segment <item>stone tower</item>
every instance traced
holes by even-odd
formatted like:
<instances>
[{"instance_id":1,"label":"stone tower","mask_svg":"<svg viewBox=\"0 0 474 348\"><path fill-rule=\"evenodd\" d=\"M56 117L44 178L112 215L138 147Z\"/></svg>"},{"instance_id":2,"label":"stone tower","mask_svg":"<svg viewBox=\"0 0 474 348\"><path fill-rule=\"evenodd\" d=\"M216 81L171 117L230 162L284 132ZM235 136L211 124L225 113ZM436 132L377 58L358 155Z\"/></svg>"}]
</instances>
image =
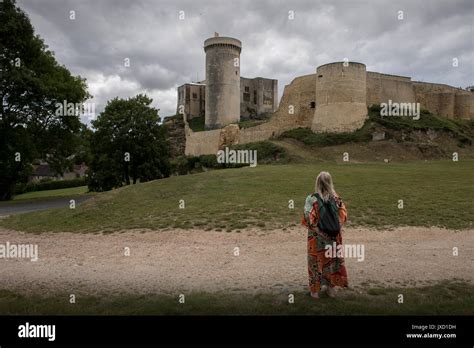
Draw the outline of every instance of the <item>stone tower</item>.
<instances>
[{"instance_id":1,"label":"stone tower","mask_svg":"<svg viewBox=\"0 0 474 348\"><path fill-rule=\"evenodd\" d=\"M349 62L337 62L323 65L317 68L316 87L316 107L311 129L315 132L351 132L359 128L363 125L367 115L366 67L363 63Z\"/></svg>"},{"instance_id":2,"label":"stone tower","mask_svg":"<svg viewBox=\"0 0 474 348\"><path fill-rule=\"evenodd\" d=\"M205 125L206 129L220 128L231 123L236 123L240 121L240 65L241 41L228 37L219 37L216 32L215 36L204 41L204 50L206 54L205 120Z\"/></svg>"}]
</instances>

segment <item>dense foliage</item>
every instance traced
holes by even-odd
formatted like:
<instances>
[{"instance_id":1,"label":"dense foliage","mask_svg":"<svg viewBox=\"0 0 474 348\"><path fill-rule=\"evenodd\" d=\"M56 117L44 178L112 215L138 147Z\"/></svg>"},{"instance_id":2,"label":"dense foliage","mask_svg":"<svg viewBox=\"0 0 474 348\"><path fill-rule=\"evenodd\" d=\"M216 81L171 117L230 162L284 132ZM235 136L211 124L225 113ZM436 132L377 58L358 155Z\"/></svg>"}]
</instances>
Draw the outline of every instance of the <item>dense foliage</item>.
<instances>
[{"instance_id":1,"label":"dense foliage","mask_svg":"<svg viewBox=\"0 0 474 348\"><path fill-rule=\"evenodd\" d=\"M53 170L61 174L71 165L71 156L75 151L77 144L77 136L81 124L78 115L57 115L57 104L70 103L81 103L89 97L85 82L81 77L72 75L65 67L58 64L52 52L48 50L42 39L36 35L27 15L17 7L14 0L5 0L0 2L0 97L2 102L0 106L0 200L10 200L18 182L25 182L32 169L33 159L40 158L47 160Z\"/></svg>"},{"instance_id":2,"label":"dense foliage","mask_svg":"<svg viewBox=\"0 0 474 348\"><path fill-rule=\"evenodd\" d=\"M92 122L95 131L91 136L91 153L92 159L90 164L89 181L89 189L93 191L104 191L138 182L143 182L170 176L170 166L169 162L170 152L169 145L166 139L166 129L159 125L158 111L150 106L153 100L142 94L127 100L116 98L108 102L105 109L96 120Z\"/></svg>"}]
</instances>

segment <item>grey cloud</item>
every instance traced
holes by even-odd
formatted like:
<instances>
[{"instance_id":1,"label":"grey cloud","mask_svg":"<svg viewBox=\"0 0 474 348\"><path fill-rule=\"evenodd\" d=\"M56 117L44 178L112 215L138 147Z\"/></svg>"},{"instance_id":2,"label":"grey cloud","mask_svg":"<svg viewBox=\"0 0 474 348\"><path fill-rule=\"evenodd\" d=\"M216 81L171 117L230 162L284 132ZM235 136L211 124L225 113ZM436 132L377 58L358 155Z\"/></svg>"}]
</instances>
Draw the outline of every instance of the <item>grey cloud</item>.
<instances>
[{"instance_id":1,"label":"grey cloud","mask_svg":"<svg viewBox=\"0 0 474 348\"><path fill-rule=\"evenodd\" d=\"M204 62L203 41L216 31L223 35L239 38L243 43L241 74L247 77L260 76L279 79L280 94L284 86L297 76L312 73L318 65L347 58L365 63L369 70L410 76L415 79L449 84L463 87L473 84L473 42L474 2L469 0L395 1L386 0L376 1L349 0L329 1L302 0L285 1L281 0L255 1L214 0L210 1L97 0L18 0L19 6L28 13L36 30L55 53L58 60L73 72L87 78L95 92L94 100L100 112L107 100L115 96L128 97L144 91L155 97L154 105L161 109L161 115L173 114L177 96L172 92L175 87L186 82L204 78ZM69 20L69 10L76 10L76 21ZM123 58L130 58L130 69L123 66ZM295 11L295 20L288 20L288 11ZM455 57L459 59L459 67L454 68L451 61ZM397 15L400 10L404 12L404 20L398 20ZM178 20L180 10L184 11L185 20Z\"/></svg>"}]
</instances>

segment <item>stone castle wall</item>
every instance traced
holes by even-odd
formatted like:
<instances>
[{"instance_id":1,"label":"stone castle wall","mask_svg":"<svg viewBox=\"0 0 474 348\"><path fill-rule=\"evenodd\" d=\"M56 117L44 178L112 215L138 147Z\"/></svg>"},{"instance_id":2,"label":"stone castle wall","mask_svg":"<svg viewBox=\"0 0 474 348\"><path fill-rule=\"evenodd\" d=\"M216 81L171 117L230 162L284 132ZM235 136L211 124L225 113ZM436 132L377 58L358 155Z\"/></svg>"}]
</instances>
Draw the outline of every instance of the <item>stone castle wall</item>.
<instances>
[{"instance_id":1,"label":"stone castle wall","mask_svg":"<svg viewBox=\"0 0 474 348\"><path fill-rule=\"evenodd\" d=\"M285 86L278 110L272 119L272 122L278 126L278 128L294 128L295 124L298 127L310 127L314 115L314 111L316 103L315 91L316 81L316 73L295 78L289 85Z\"/></svg>"},{"instance_id":2,"label":"stone castle wall","mask_svg":"<svg viewBox=\"0 0 474 348\"><path fill-rule=\"evenodd\" d=\"M177 114L181 113L180 107L184 108L184 112L187 116L188 120L192 119L192 118L204 116L205 108L205 84L199 83L188 83L178 87L178 93Z\"/></svg>"},{"instance_id":3,"label":"stone castle wall","mask_svg":"<svg viewBox=\"0 0 474 348\"><path fill-rule=\"evenodd\" d=\"M454 114L459 116L459 118L464 119L474 119L474 93L470 92L468 93L456 94L455 99Z\"/></svg>"},{"instance_id":4,"label":"stone castle wall","mask_svg":"<svg viewBox=\"0 0 474 348\"><path fill-rule=\"evenodd\" d=\"M250 78L240 77L240 116L242 117L257 118L257 116L267 113L271 113L276 111L278 107L278 80L258 77L256 78Z\"/></svg>"},{"instance_id":5,"label":"stone castle wall","mask_svg":"<svg viewBox=\"0 0 474 348\"><path fill-rule=\"evenodd\" d=\"M286 86L277 111L272 116L269 121L260 125L231 132L227 131L229 127L207 131L193 132L188 126L186 132L186 149L185 154L191 156L196 156L204 154L215 154L225 144L219 141L225 138L228 144L243 144L267 140L271 138L279 135L286 130L299 127L310 127L314 113L314 107L311 106L315 101L314 87L316 82L316 74L312 74L295 78L290 84Z\"/></svg>"},{"instance_id":6,"label":"stone castle wall","mask_svg":"<svg viewBox=\"0 0 474 348\"><path fill-rule=\"evenodd\" d=\"M315 132L350 132L359 128L363 125L367 115L367 102L366 83L367 77L366 68L364 64L352 62L338 62L324 65L317 68L316 91L316 108L311 128Z\"/></svg>"},{"instance_id":7,"label":"stone castle wall","mask_svg":"<svg viewBox=\"0 0 474 348\"><path fill-rule=\"evenodd\" d=\"M435 114L449 118L472 119L474 118L474 93L450 86L442 84L427 83L414 81L413 84L417 102L420 102L421 106L426 109Z\"/></svg>"},{"instance_id":8,"label":"stone castle wall","mask_svg":"<svg viewBox=\"0 0 474 348\"><path fill-rule=\"evenodd\" d=\"M273 114L269 121L260 125L240 130L238 143L243 144L265 140L279 135L287 130L300 127L310 127L314 115L315 99L314 87L316 82L316 73L295 78L289 85L285 86L283 94L279 104L278 110Z\"/></svg>"},{"instance_id":9,"label":"stone castle wall","mask_svg":"<svg viewBox=\"0 0 474 348\"><path fill-rule=\"evenodd\" d=\"M446 85L412 81L410 77L391 75L365 71L365 64L351 63L345 68L342 62L328 64L318 67L317 73L298 77L285 87L278 109L267 122L254 127L229 131L227 127L211 131L193 133L190 129L186 139L186 155L214 154L225 144L222 139L232 144L242 144L266 140L279 135L286 130L301 127L311 127L313 131L346 132L354 131L362 126L367 116L367 106L389 101L404 103L419 102L422 107L435 114L449 118L474 119L474 93Z\"/></svg>"},{"instance_id":10,"label":"stone castle wall","mask_svg":"<svg viewBox=\"0 0 474 348\"><path fill-rule=\"evenodd\" d=\"M185 156L196 156L208 154L216 154L219 148L219 141L220 137L221 129L210 130L206 131L198 132L193 132L186 123L185 127L186 137Z\"/></svg>"},{"instance_id":11,"label":"stone castle wall","mask_svg":"<svg viewBox=\"0 0 474 348\"><path fill-rule=\"evenodd\" d=\"M380 104L386 102L390 99L394 102L398 102L411 103L415 102L415 91L410 77L405 77L401 76L384 74L373 72L367 72L367 105Z\"/></svg>"}]
</instances>

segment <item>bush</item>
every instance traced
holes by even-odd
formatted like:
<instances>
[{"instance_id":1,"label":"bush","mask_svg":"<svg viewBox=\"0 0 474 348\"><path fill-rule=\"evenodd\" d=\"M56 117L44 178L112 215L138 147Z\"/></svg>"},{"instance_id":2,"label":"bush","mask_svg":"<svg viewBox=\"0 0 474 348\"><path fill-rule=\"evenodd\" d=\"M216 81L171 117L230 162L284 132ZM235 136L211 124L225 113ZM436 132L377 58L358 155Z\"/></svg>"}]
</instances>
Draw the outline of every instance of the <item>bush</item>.
<instances>
[{"instance_id":1,"label":"bush","mask_svg":"<svg viewBox=\"0 0 474 348\"><path fill-rule=\"evenodd\" d=\"M190 170L190 164L186 157L178 157L170 160L170 163L171 173L175 175L187 175Z\"/></svg>"},{"instance_id":2,"label":"bush","mask_svg":"<svg viewBox=\"0 0 474 348\"><path fill-rule=\"evenodd\" d=\"M263 141L251 143L231 146L231 149L240 150L257 150L257 156L258 164L280 163L284 163L288 162L288 158L285 149L269 141Z\"/></svg>"},{"instance_id":3,"label":"bush","mask_svg":"<svg viewBox=\"0 0 474 348\"><path fill-rule=\"evenodd\" d=\"M43 180L39 182L20 183L16 185L15 194L19 194L38 191L60 189L84 186L87 184L85 176L81 178L69 180Z\"/></svg>"},{"instance_id":4,"label":"bush","mask_svg":"<svg viewBox=\"0 0 474 348\"><path fill-rule=\"evenodd\" d=\"M248 164L235 164L217 163L217 156L211 154L209 155L182 157L176 158L172 160L172 173L176 175L185 175L192 172L201 171L205 168L208 169L214 169L235 168L248 166ZM284 149L268 141L263 141L247 144L230 146L229 149L240 150L257 150L257 164L281 163L285 163L289 160Z\"/></svg>"},{"instance_id":5,"label":"bush","mask_svg":"<svg viewBox=\"0 0 474 348\"><path fill-rule=\"evenodd\" d=\"M371 140L371 134L377 124L384 127L386 129L398 131L414 131L418 130L423 131L431 130L447 132L451 133L459 141L458 145L461 147L472 144L472 140L474 136L474 122L463 120L453 120L442 117L435 116L425 109L420 109L420 120L414 120L409 117L384 117L380 116L381 105L373 105L369 107L368 119L361 128L351 133L313 133L311 129L307 128L298 128L287 131L281 134L279 138L291 138L299 141L308 146L319 147L338 145L350 142L367 142Z\"/></svg>"},{"instance_id":6,"label":"bush","mask_svg":"<svg viewBox=\"0 0 474 348\"><path fill-rule=\"evenodd\" d=\"M224 168L224 166L223 165L218 163L216 155L201 155L203 156L199 156L199 160L198 162L200 166L208 168Z\"/></svg>"},{"instance_id":7,"label":"bush","mask_svg":"<svg viewBox=\"0 0 474 348\"><path fill-rule=\"evenodd\" d=\"M245 120L241 120L238 124L240 129L242 129L254 127L266 122L267 122L267 120L249 119Z\"/></svg>"},{"instance_id":8,"label":"bush","mask_svg":"<svg viewBox=\"0 0 474 348\"><path fill-rule=\"evenodd\" d=\"M436 116L424 109L420 109L420 119L414 120L409 117L384 117L380 116L380 106L374 106L369 107L369 121L377 123L388 129L409 131L418 130L424 131L431 130L447 132L452 134L455 138L459 140L459 145L463 146L468 144L472 145L473 129L473 125L471 122L464 120L454 120L443 117Z\"/></svg>"},{"instance_id":9,"label":"bush","mask_svg":"<svg viewBox=\"0 0 474 348\"><path fill-rule=\"evenodd\" d=\"M378 104L375 104L371 105L368 109L370 114L370 112L376 113L380 113L381 109L381 106Z\"/></svg>"},{"instance_id":10,"label":"bush","mask_svg":"<svg viewBox=\"0 0 474 348\"><path fill-rule=\"evenodd\" d=\"M304 144L309 146L320 147L338 145L350 142L367 142L371 140L370 124L366 122L366 123L362 128L351 133L314 133L310 128L298 128L287 131L281 134L280 138L291 138L300 141Z\"/></svg>"},{"instance_id":11,"label":"bush","mask_svg":"<svg viewBox=\"0 0 474 348\"><path fill-rule=\"evenodd\" d=\"M195 132L204 131L205 129L205 118L204 116L201 116L190 119L188 122L189 127Z\"/></svg>"}]
</instances>

